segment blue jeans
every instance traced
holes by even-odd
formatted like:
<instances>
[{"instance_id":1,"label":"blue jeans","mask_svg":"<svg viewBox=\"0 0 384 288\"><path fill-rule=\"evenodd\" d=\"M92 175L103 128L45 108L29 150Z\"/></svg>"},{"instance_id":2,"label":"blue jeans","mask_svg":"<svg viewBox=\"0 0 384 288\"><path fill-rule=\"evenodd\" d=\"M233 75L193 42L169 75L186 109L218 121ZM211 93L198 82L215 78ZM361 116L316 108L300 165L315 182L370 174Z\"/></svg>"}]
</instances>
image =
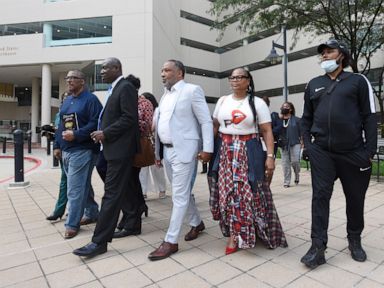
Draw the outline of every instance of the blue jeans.
<instances>
[{"instance_id":1,"label":"blue jeans","mask_svg":"<svg viewBox=\"0 0 384 288\"><path fill-rule=\"evenodd\" d=\"M82 216L85 218L93 219L97 219L98 217L99 212L98 205L94 199L94 191L91 183L92 173L96 164L98 157L99 153L92 153L92 159L91 168L89 172L89 176L88 176L87 180L89 183L87 184L89 188L88 197L85 198L86 202L85 203L84 215Z\"/></svg>"},{"instance_id":2,"label":"blue jeans","mask_svg":"<svg viewBox=\"0 0 384 288\"><path fill-rule=\"evenodd\" d=\"M68 207L68 216L65 223L66 228L78 230L80 226L80 221L83 215L85 207L87 207L87 214L93 218L97 218L97 215L90 215L97 212L97 205L93 198L94 194L93 189L91 189L90 180L92 171L95 164L95 157L91 150L79 150L77 151L63 151L63 162L64 170L67 176L67 185Z\"/></svg>"}]
</instances>

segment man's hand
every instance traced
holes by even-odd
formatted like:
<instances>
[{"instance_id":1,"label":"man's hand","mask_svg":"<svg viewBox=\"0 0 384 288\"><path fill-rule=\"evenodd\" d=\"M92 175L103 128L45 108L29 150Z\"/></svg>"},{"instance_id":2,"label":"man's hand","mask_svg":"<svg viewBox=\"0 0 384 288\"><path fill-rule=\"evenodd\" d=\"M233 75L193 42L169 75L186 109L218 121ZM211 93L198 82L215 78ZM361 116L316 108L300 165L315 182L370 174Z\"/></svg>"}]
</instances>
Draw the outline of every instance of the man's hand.
<instances>
[{"instance_id":1,"label":"man's hand","mask_svg":"<svg viewBox=\"0 0 384 288\"><path fill-rule=\"evenodd\" d=\"M54 157L59 160L61 159L61 150L59 149L54 149L53 152Z\"/></svg>"},{"instance_id":2,"label":"man's hand","mask_svg":"<svg viewBox=\"0 0 384 288\"><path fill-rule=\"evenodd\" d=\"M155 165L160 168L161 167L163 167L162 162L162 160L157 160L156 158L155 163Z\"/></svg>"},{"instance_id":3,"label":"man's hand","mask_svg":"<svg viewBox=\"0 0 384 288\"><path fill-rule=\"evenodd\" d=\"M103 132L104 131L99 130L97 131L95 131L90 134L90 136L95 143L101 143L103 142L105 138Z\"/></svg>"},{"instance_id":4,"label":"man's hand","mask_svg":"<svg viewBox=\"0 0 384 288\"><path fill-rule=\"evenodd\" d=\"M75 139L74 132L71 130L65 130L67 131L63 131L62 134L62 138L63 140L71 142L72 141Z\"/></svg>"},{"instance_id":5,"label":"man's hand","mask_svg":"<svg viewBox=\"0 0 384 288\"><path fill-rule=\"evenodd\" d=\"M202 151L197 154L197 159L201 161L203 163L208 163L210 160L212 156L212 153L209 153L207 152Z\"/></svg>"}]
</instances>

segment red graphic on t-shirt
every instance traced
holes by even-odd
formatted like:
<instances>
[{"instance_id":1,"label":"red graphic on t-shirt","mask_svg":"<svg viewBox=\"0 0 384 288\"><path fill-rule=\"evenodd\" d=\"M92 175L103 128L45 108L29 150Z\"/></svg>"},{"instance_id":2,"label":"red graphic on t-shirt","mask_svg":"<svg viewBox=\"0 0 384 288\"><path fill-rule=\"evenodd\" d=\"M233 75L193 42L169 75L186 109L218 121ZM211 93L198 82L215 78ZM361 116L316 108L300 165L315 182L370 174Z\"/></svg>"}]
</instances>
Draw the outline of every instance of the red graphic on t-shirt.
<instances>
[{"instance_id":1,"label":"red graphic on t-shirt","mask_svg":"<svg viewBox=\"0 0 384 288\"><path fill-rule=\"evenodd\" d=\"M247 116L241 111L236 109L232 111L232 123L234 124L238 124L242 122Z\"/></svg>"}]
</instances>

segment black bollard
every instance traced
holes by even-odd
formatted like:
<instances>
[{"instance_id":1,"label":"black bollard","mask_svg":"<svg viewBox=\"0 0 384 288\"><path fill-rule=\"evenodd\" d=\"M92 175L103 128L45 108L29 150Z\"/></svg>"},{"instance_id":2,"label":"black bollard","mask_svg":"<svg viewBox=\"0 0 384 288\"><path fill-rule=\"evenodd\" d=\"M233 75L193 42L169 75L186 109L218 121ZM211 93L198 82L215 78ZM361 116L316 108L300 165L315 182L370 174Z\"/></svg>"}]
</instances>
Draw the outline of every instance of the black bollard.
<instances>
[{"instance_id":1,"label":"black bollard","mask_svg":"<svg viewBox=\"0 0 384 288\"><path fill-rule=\"evenodd\" d=\"M27 133L27 139L28 149L28 153L31 154L31 146L32 142L31 141L32 132L33 131L29 130L25 133Z\"/></svg>"},{"instance_id":2,"label":"black bollard","mask_svg":"<svg viewBox=\"0 0 384 288\"><path fill-rule=\"evenodd\" d=\"M13 132L14 137L14 141L15 169L15 182L24 182L24 163L23 146L24 142L23 137L23 131L18 129Z\"/></svg>"},{"instance_id":3,"label":"black bollard","mask_svg":"<svg viewBox=\"0 0 384 288\"><path fill-rule=\"evenodd\" d=\"M4 155L6 152L6 137L2 137L3 147L2 151Z\"/></svg>"},{"instance_id":4,"label":"black bollard","mask_svg":"<svg viewBox=\"0 0 384 288\"><path fill-rule=\"evenodd\" d=\"M47 138L47 155L51 155L51 140L49 136L45 137Z\"/></svg>"}]
</instances>

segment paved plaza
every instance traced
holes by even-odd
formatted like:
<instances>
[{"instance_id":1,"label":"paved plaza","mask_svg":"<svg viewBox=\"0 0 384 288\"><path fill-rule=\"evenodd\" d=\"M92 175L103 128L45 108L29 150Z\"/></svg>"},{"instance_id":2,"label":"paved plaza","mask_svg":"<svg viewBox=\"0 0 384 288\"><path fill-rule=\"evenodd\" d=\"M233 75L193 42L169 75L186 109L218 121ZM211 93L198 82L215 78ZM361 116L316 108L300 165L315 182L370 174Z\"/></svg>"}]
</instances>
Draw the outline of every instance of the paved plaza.
<instances>
[{"instance_id":1,"label":"paved plaza","mask_svg":"<svg viewBox=\"0 0 384 288\"><path fill-rule=\"evenodd\" d=\"M368 260L362 264L351 259L347 246L346 233L345 201L340 182L336 183L331 205L328 249L326 253L327 263L311 271L300 262L300 257L310 248L310 216L311 198L310 173L303 168L299 185L283 189L281 165L277 161L277 167L271 187L279 216L288 241L289 248L266 249L259 241L255 249L243 250L227 256L223 255L227 240L222 236L217 222L212 221L208 203L208 191L205 174L199 174L193 191L207 229L194 241L186 242L180 237L179 252L162 261L152 262L147 259L147 255L158 246L163 239L168 225L172 203L169 190L167 199L158 199L154 193L148 195L149 216L143 219L142 234L119 239L108 245L108 252L91 259L83 259L72 254L72 250L89 242L95 225L82 226L77 238L64 240L64 219L51 223L44 218L53 211L58 192L60 169L52 168L52 158L47 156L44 149L34 149L31 156L41 160L41 166L26 174L25 179L31 183L29 187L13 190L7 188L11 181L0 183L0 287L56 288L63 287L87 287L91 288L106 287L149 287L203 288L208 287L314 287L384 287L384 181L378 183L373 176L366 199L365 212L365 228L362 242L368 255ZM10 161L5 162L0 158L0 181L12 175L13 165ZM103 185L95 170L92 180L98 204L103 194ZM182 235L190 228L185 224Z\"/></svg>"}]
</instances>

